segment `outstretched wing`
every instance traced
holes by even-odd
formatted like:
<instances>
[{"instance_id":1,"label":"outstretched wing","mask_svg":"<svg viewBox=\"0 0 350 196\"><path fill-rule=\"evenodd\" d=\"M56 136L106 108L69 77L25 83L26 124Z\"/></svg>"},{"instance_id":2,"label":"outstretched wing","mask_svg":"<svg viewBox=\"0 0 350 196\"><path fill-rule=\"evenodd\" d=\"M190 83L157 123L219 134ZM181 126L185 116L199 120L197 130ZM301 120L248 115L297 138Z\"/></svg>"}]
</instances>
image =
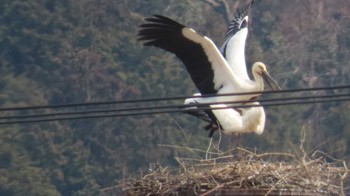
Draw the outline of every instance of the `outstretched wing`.
<instances>
[{"instance_id":1,"label":"outstretched wing","mask_svg":"<svg viewBox=\"0 0 350 196\"><path fill-rule=\"evenodd\" d=\"M234 76L228 64L214 43L208 38L197 33L192 29L185 26L167 17L159 15L154 15L154 17L146 18L147 23L140 25L140 29L138 35L140 40L145 41L144 45L149 46L155 46L175 54L184 64L194 83L202 95L217 93L218 90L228 84L234 82Z\"/></svg>"},{"instance_id":2,"label":"outstretched wing","mask_svg":"<svg viewBox=\"0 0 350 196\"><path fill-rule=\"evenodd\" d=\"M248 15L250 12L251 7L254 1L250 2L245 8L240 11L238 11L234 18L229 25L228 30L226 34L225 40L220 50L230 66L233 72L239 77L245 79L249 79L247 72L245 56L245 48L246 40L248 33Z\"/></svg>"}]
</instances>

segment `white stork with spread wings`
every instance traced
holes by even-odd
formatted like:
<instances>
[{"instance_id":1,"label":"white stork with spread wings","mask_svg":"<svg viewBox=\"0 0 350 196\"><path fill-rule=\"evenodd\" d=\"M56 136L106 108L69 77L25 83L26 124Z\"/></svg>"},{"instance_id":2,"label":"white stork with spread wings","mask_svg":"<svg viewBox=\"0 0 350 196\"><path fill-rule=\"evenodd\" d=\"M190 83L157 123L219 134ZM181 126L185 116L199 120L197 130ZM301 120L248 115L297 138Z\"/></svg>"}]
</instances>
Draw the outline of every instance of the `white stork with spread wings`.
<instances>
[{"instance_id":1,"label":"white stork with spread wings","mask_svg":"<svg viewBox=\"0 0 350 196\"><path fill-rule=\"evenodd\" d=\"M236 93L262 91L264 88L264 79L274 89L279 87L269 75L264 64L260 62L254 63L252 70L254 81L249 79L245 66L244 50L246 35L248 31L244 29L249 18L244 16L242 21L239 25L240 30L236 31L229 31L227 38L222 48L223 56L213 42L207 37L199 34L192 29L164 16L158 15L154 15L154 17L146 18L147 23L140 25L139 40L145 41L144 45L158 47L175 54L183 62L195 85L202 95L215 94ZM213 111L209 110L204 110L208 115L212 122L220 121L218 125L233 131L237 128L232 128L233 123L230 124L224 123L230 120L225 120L224 116L233 118L240 117L241 120L246 119L252 119L243 115L253 114L252 109L256 110L258 108L255 119L262 119L265 124L265 114L262 107L254 107L241 109L242 114L231 108L225 109L215 110L216 105L212 105ZM260 94L248 94L250 95L229 96L198 98L193 101L201 103L231 101L242 101L251 100ZM235 65L241 62L246 72L242 68L235 70ZM244 51L236 54L235 51L242 49ZM239 41L244 41L240 45L234 44ZM227 57L233 54L240 58L231 57ZM251 127L249 126L238 126L241 127ZM231 29L237 27L233 25ZM235 35L239 35L237 39ZM231 36L230 32L234 33ZM213 131L209 134L212 135Z\"/></svg>"},{"instance_id":2,"label":"white stork with spread wings","mask_svg":"<svg viewBox=\"0 0 350 196\"><path fill-rule=\"evenodd\" d=\"M189 113L197 117L210 123L205 129L210 130L209 136L211 136L215 130L221 128L225 134L230 135L234 133L240 134L241 133L254 132L259 135L264 131L266 116L263 107L259 106L259 102L247 103L255 107L228 108L230 106L223 104L211 105L212 111L195 110ZM226 59L232 70L241 80L250 80L247 71L245 57L245 45L248 32L248 24L250 11L253 1L236 14L234 19L230 22L228 30L226 34L225 40L220 50L223 55ZM185 99L185 104L194 104L198 103L196 98ZM215 118L215 120L209 117L210 111ZM275 86L275 88L279 89L279 87L271 83L270 86ZM194 96L199 96L202 94L198 93ZM215 108L226 108L228 109L213 109ZM192 109L198 109L193 107L192 107Z\"/></svg>"}]
</instances>

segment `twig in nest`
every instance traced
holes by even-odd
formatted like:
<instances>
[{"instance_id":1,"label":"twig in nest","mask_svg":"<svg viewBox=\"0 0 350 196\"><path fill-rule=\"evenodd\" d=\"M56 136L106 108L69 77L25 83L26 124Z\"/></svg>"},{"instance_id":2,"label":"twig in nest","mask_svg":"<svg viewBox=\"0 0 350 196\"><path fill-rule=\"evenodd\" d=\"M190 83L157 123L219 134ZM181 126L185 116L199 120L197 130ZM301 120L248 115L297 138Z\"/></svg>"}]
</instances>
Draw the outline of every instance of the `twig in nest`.
<instances>
[{"instance_id":1,"label":"twig in nest","mask_svg":"<svg viewBox=\"0 0 350 196\"><path fill-rule=\"evenodd\" d=\"M254 157L259 158L265 157L268 156L284 156L294 158L296 157L292 154L288 153L286 153L273 152L267 153L257 154L246 149L239 147L237 147L237 150L239 150L254 156Z\"/></svg>"},{"instance_id":2,"label":"twig in nest","mask_svg":"<svg viewBox=\"0 0 350 196\"><path fill-rule=\"evenodd\" d=\"M175 159L181 166L185 173L187 173L187 169L185 164L183 163L179 157L175 157Z\"/></svg>"},{"instance_id":3,"label":"twig in nest","mask_svg":"<svg viewBox=\"0 0 350 196\"><path fill-rule=\"evenodd\" d=\"M322 151L318 150L317 150L310 156L315 157L316 157L317 154L321 154L321 155L330 159L337 162L342 162L343 160L335 158Z\"/></svg>"},{"instance_id":4,"label":"twig in nest","mask_svg":"<svg viewBox=\"0 0 350 196\"><path fill-rule=\"evenodd\" d=\"M300 142L300 144L299 149L302 154L302 157L301 159L304 163L307 157L307 154L305 150L304 146L306 135L306 129L304 124L301 131ZM310 122L308 122L308 129L310 129Z\"/></svg>"},{"instance_id":5,"label":"twig in nest","mask_svg":"<svg viewBox=\"0 0 350 196\"><path fill-rule=\"evenodd\" d=\"M343 175L342 174L340 184L341 190L341 194L344 196L345 196L344 189L344 181L348 176L348 171L349 171L348 169L345 161L343 161L343 165L345 169L345 171Z\"/></svg>"},{"instance_id":6,"label":"twig in nest","mask_svg":"<svg viewBox=\"0 0 350 196\"><path fill-rule=\"evenodd\" d=\"M207 151L205 150L198 149L185 146L170 145L164 144L158 144L158 146L162 147L175 148L180 149L187 150L191 152L198 152L207 153ZM212 152L208 152L208 153L216 155L218 155L221 153Z\"/></svg>"},{"instance_id":7,"label":"twig in nest","mask_svg":"<svg viewBox=\"0 0 350 196\"><path fill-rule=\"evenodd\" d=\"M212 138L210 138L208 147L205 155L205 158L207 161L209 153L213 139L212 141Z\"/></svg>"}]
</instances>

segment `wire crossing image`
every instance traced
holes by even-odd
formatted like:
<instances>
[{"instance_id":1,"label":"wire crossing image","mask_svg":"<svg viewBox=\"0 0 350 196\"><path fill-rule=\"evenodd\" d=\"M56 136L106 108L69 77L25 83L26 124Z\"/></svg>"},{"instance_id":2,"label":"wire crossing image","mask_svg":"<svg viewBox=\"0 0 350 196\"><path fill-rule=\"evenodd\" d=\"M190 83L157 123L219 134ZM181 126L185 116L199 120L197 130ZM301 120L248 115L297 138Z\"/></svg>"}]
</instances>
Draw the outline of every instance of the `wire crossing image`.
<instances>
[{"instance_id":1,"label":"wire crossing image","mask_svg":"<svg viewBox=\"0 0 350 196\"><path fill-rule=\"evenodd\" d=\"M245 94L253 94L257 92L226 94L221 94L201 96L155 98L115 101L80 103L67 104L14 107L0 108L0 112L5 112L7 113L0 116L0 125L5 125L27 123L33 123L53 121L69 120L93 118L100 118L117 117L143 115L152 115L166 113L175 113L194 112L199 110L212 109L216 110L229 108L228 106L211 108L210 105L223 104L235 104L235 106L229 106L239 108L264 106L265 107L280 106L321 103L350 101L350 93L335 93L334 90L348 90L350 85L344 86L294 89L287 90L271 91L258 92L267 95L269 94L285 96L286 97L274 98L267 98L259 99L260 105L252 104L256 100L242 101L230 101L189 104L185 105L182 103L178 104L170 103L163 103L166 102L186 99L189 98L209 97L218 96L235 96ZM289 94L304 92L311 93L319 91L329 92L325 95L302 95L294 96ZM9 115L8 112L17 112L19 111L34 112L33 114L15 114ZM45 109L55 110L53 111L44 113L36 114L35 111L39 111ZM97 108L104 105L108 105L108 109L102 108ZM56 111L59 110L74 110L75 111ZM91 109L86 109L87 106ZM124 105L129 104L129 106Z\"/></svg>"}]
</instances>

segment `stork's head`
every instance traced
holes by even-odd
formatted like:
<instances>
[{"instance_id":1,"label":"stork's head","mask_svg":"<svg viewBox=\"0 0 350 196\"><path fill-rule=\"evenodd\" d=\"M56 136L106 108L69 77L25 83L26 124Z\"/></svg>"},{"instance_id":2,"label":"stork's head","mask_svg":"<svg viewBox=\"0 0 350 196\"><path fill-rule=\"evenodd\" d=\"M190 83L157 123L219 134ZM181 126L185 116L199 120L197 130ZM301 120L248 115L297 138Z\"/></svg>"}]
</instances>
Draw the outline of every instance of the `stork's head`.
<instances>
[{"instance_id":1,"label":"stork's head","mask_svg":"<svg viewBox=\"0 0 350 196\"><path fill-rule=\"evenodd\" d=\"M262 77L265 82L274 90L280 90L281 88L279 86L272 77L271 77L266 68L266 65L264 63L260 62L255 62L257 63L254 63L252 68L252 72L256 80L258 76Z\"/></svg>"}]
</instances>

